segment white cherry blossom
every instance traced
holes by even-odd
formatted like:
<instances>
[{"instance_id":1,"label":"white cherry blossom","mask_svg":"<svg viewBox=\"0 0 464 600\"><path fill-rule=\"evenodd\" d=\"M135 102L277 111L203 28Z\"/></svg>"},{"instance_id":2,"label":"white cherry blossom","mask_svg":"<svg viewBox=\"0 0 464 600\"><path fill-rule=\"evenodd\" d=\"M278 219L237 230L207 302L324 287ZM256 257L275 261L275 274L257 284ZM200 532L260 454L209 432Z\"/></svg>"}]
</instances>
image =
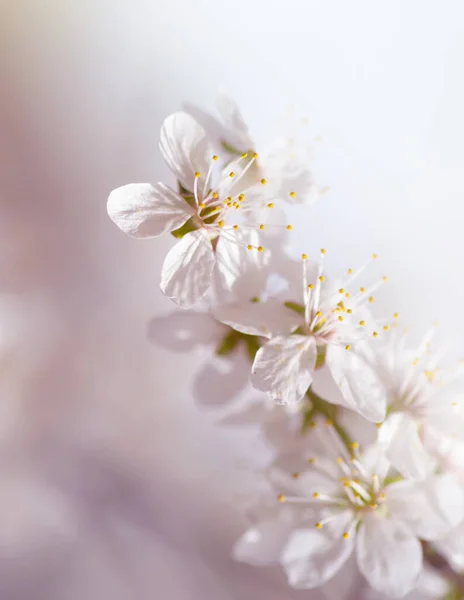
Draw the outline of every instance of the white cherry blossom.
<instances>
[{"instance_id":1,"label":"white cherry blossom","mask_svg":"<svg viewBox=\"0 0 464 600\"><path fill-rule=\"evenodd\" d=\"M415 587L422 568L422 549L419 539L430 540L440 538L455 525L462 515L463 491L456 488L454 480L444 476L435 476L419 483L399 479L383 455L379 446L374 446L361 453L356 442L348 452L330 424L319 429L320 441L319 450L308 457L308 469L288 475L280 471L271 471L269 475L278 493L278 500L272 510L267 506L264 513L237 543L234 552L236 559L255 564L280 563L285 569L290 585L297 588L314 588L323 585L335 575L351 555L355 554L359 570L373 588L395 597L403 596ZM272 557L260 550L269 547L267 541L272 540L273 546Z\"/></svg>"},{"instance_id":2,"label":"white cherry blossom","mask_svg":"<svg viewBox=\"0 0 464 600\"><path fill-rule=\"evenodd\" d=\"M262 204L258 190L250 193L250 200L240 189L239 183L256 160L257 154L249 156L245 154L228 165L226 171L218 169L219 157L213 153L211 144L203 128L188 113L175 113L165 120L161 129L160 148L163 157L183 189L183 195L163 183L125 185L111 192L108 201L108 214L123 232L137 238L150 238L185 227L185 231L178 233L181 238L168 254L163 265L160 290L182 308L192 307L203 297L210 287L215 266L227 276L229 265L237 244L241 244L249 249L261 252L265 249L255 241L257 227L239 224L237 211L244 213L253 209L254 202Z\"/></svg>"},{"instance_id":3,"label":"white cherry blossom","mask_svg":"<svg viewBox=\"0 0 464 600\"><path fill-rule=\"evenodd\" d=\"M217 145L227 152L231 158L247 153L259 152L259 159L249 172L247 181L252 185L262 181L269 181L264 191L269 197L285 200L292 204L310 204L316 201L325 190L316 184L309 164L308 149L299 152L293 136L279 136L268 147L260 148L251 135L247 124L237 104L225 91L221 90L218 95L217 105L220 116L220 120L215 119L212 115L190 104L186 104L186 110L194 116L217 141Z\"/></svg>"},{"instance_id":4,"label":"white cherry blossom","mask_svg":"<svg viewBox=\"0 0 464 600\"><path fill-rule=\"evenodd\" d=\"M464 396L464 382L462 378L462 367L458 365L446 369L442 363L443 352L431 352L430 345L435 330L429 331L417 347L407 347L407 332L401 333L394 327L386 338L385 343L377 347L373 364L387 391L388 415L379 432L379 439L385 447L387 457L395 468L405 477L419 480L424 478L433 470L439 450L437 443L460 434L464 431L464 416L462 408L462 400Z\"/></svg>"},{"instance_id":5,"label":"white cherry blossom","mask_svg":"<svg viewBox=\"0 0 464 600\"><path fill-rule=\"evenodd\" d=\"M313 380L314 373L317 368L326 365L339 388L342 396L338 402L349 408L358 412L370 421L381 421L385 415L385 393L374 370L366 359L369 349L365 340L377 337L379 332L368 327L371 320L365 306L374 300L373 293L383 281L377 282L368 289L362 287L359 292L350 294L349 290L366 265L355 271L349 269L347 280L334 288L326 282L322 264L323 249L320 266L307 265L307 256L303 254L303 272L298 279L303 299L301 304L301 292L297 302L288 302L283 305L273 302L271 312L265 302L257 303L252 315L245 305L221 306L214 312L218 319L242 332L272 338L258 350L252 369L252 383L256 388L266 392L276 401L283 404L290 404L302 400ZM289 326L291 307L293 308L293 327ZM287 325L287 334L282 332L283 325Z\"/></svg>"}]
</instances>

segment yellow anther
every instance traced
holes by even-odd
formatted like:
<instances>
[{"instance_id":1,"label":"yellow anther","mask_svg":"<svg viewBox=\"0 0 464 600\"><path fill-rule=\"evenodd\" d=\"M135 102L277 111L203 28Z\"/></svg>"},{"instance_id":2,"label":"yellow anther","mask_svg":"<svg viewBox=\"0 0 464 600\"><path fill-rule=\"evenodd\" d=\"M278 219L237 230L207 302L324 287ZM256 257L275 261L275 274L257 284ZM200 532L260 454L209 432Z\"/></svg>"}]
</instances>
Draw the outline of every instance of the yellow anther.
<instances>
[{"instance_id":1,"label":"yellow anther","mask_svg":"<svg viewBox=\"0 0 464 600\"><path fill-rule=\"evenodd\" d=\"M322 316L322 312L321 311L317 311L316 313L316 317L319 318Z\"/></svg>"},{"instance_id":2,"label":"yellow anther","mask_svg":"<svg viewBox=\"0 0 464 600\"><path fill-rule=\"evenodd\" d=\"M217 155L213 155L212 159L215 161L217 161L219 157Z\"/></svg>"},{"instance_id":3,"label":"yellow anther","mask_svg":"<svg viewBox=\"0 0 464 600\"><path fill-rule=\"evenodd\" d=\"M239 203L235 204L235 209L238 210L240 209L240 205L238 204Z\"/></svg>"},{"instance_id":4,"label":"yellow anther","mask_svg":"<svg viewBox=\"0 0 464 600\"><path fill-rule=\"evenodd\" d=\"M308 463L311 464L315 464L315 458L312 457L308 459Z\"/></svg>"},{"instance_id":5,"label":"yellow anther","mask_svg":"<svg viewBox=\"0 0 464 600\"><path fill-rule=\"evenodd\" d=\"M386 282L388 279L388 277L387 276L383 276L382 279L382 280Z\"/></svg>"},{"instance_id":6,"label":"yellow anther","mask_svg":"<svg viewBox=\"0 0 464 600\"><path fill-rule=\"evenodd\" d=\"M363 293L365 292L365 287L360 287L360 292Z\"/></svg>"},{"instance_id":7,"label":"yellow anther","mask_svg":"<svg viewBox=\"0 0 464 600\"><path fill-rule=\"evenodd\" d=\"M244 198L245 200L245 196L243 193L239 195L238 198L239 202L243 202Z\"/></svg>"},{"instance_id":8,"label":"yellow anther","mask_svg":"<svg viewBox=\"0 0 464 600\"><path fill-rule=\"evenodd\" d=\"M352 314L353 312L354 311L350 308L349 308L346 310L347 314Z\"/></svg>"},{"instance_id":9,"label":"yellow anther","mask_svg":"<svg viewBox=\"0 0 464 600\"><path fill-rule=\"evenodd\" d=\"M261 184L265 185L266 183L267 185L267 180L264 178L261 179Z\"/></svg>"},{"instance_id":10,"label":"yellow anther","mask_svg":"<svg viewBox=\"0 0 464 600\"><path fill-rule=\"evenodd\" d=\"M206 207L205 203L201 202L199 205L200 208L203 209Z\"/></svg>"},{"instance_id":11,"label":"yellow anther","mask_svg":"<svg viewBox=\"0 0 464 600\"><path fill-rule=\"evenodd\" d=\"M370 508L374 509L374 510L378 508L378 504L377 503L373 503L369 505L370 507Z\"/></svg>"},{"instance_id":12,"label":"yellow anther","mask_svg":"<svg viewBox=\"0 0 464 600\"><path fill-rule=\"evenodd\" d=\"M338 319L341 323L344 319L343 316L339 315L341 316L338 316Z\"/></svg>"},{"instance_id":13,"label":"yellow anther","mask_svg":"<svg viewBox=\"0 0 464 600\"><path fill-rule=\"evenodd\" d=\"M289 194L289 195L291 198L295 198L297 194L296 193L295 191L291 191Z\"/></svg>"},{"instance_id":14,"label":"yellow anther","mask_svg":"<svg viewBox=\"0 0 464 600\"><path fill-rule=\"evenodd\" d=\"M265 225L264 224L260 224L259 227L260 230L264 230L265 229Z\"/></svg>"},{"instance_id":15,"label":"yellow anther","mask_svg":"<svg viewBox=\"0 0 464 600\"><path fill-rule=\"evenodd\" d=\"M259 252L263 252L264 251L264 247L262 246L258 246L258 248L257 248Z\"/></svg>"},{"instance_id":16,"label":"yellow anther","mask_svg":"<svg viewBox=\"0 0 464 600\"><path fill-rule=\"evenodd\" d=\"M234 230L238 230L239 229L239 225L238 224L235 224L234 226L233 224L233 228Z\"/></svg>"},{"instance_id":17,"label":"yellow anther","mask_svg":"<svg viewBox=\"0 0 464 600\"><path fill-rule=\"evenodd\" d=\"M363 320L362 319L359 323L360 326L363 327L365 326L365 321Z\"/></svg>"},{"instance_id":18,"label":"yellow anther","mask_svg":"<svg viewBox=\"0 0 464 600\"><path fill-rule=\"evenodd\" d=\"M337 464L342 464L344 462L342 457L338 457L336 460Z\"/></svg>"},{"instance_id":19,"label":"yellow anther","mask_svg":"<svg viewBox=\"0 0 464 600\"><path fill-rule=\"evenodd\" d=\"M344 487L347 488L351 487L351 482L348 480L342 480L343 482Z\"/></svg>"},{"instance_id":20,"label":"yellow anther","mask_svg":"<svg viewBox=\"0 0 464 600\"><path fill-rule=\"evenodd\" d=\"M294 472L292 475L292 476L294 479L298 479L300 477L300 473L298 472Z\"/></svg>"},{"instance_id":21,"label":"yellow anther","mask_svg":"<svg viewBox=\"0 0 464 600\"><path fill-rule=\"evenodd\" d=\"M224 227L225 223L225 221L224 220L220 220L218 223L218 225L220 228Z\"/></svg>"},{"instance_id":22,"label":"yellow anther","mask_svg":"<svg viewBox=\"0 0 464 600\"><path fill-rule=\"evenodd\" d=\"M324 282L325 281L325 277L326 276L323 275L319 276L319 280L320 282Z\"/></svg>"},{"instance_id":23,"label":"yellow anther","mask_svg":"<svg viewBox=\"0 0 464 600\"><path fill-rule=\"evenodd\" d=\"M317 522L315 525L316 529L322 529L323 525L321 522Z\"/></svg>"},{"instance_id":24,"label":"yellow anther","mask_svg":"<svg viewBox=\"0 0 464 600\"><path fill-rule=\"evenodd\" d=\"M302 260L307 260L308 256L307 258L307 254L303 253L301 256Z\"/></svg>"},{"instance_id":25,"label":"yellow anther","mask_svg":"<svg viewBox=\"0 0 464 600\"><path fill-rule=\"evenodd\" d=\"M293 227L290 223L289 226L288 224L286 228L289 232L290 231L294 228Z\"/></svg>"},{"instance_id":26,"label":"yellow anther","mask_svg":"<svg viewBox=\"0 0 464 600\"><path fill-rule=\"evenodd\" d=\"M280 502L285 502L286 500L286 499L285 495L281 494L280 493L277 497L277 500Z\"/></svg>"},{"instance_id":27,"label":"yellow anther","mask_svg":"<svg viewBox=\"0 0 464 600\"><path fill-rule=\"evenodd\" d=\"M219 198L219 194L217 192L213 192L212 197L213 199L217 199Z\"/></svg>"},{"instance_id":28,"label":"yellow anther","mask_svg":"<svg viewBox=\"0 0 464 600\"><path fill-rule=\"evenodd\" d=\"M351 296L352 295L348 292L346 292L345 296L346 298L350 298Z\"/></svg>"},{"instance_id":29,"label":"yellow anther","mask_svg":"<svg viewBox=\"0 0 464 600\"><path fill-rule=\"evenodd\" d=\"M343 534L343 538L346 539L348 539L350 536L348 532L344 532Z\"/></svg>"},{"instance_id":30,"label":"yellow anther","mask_svg":"<svg viewBox=\"0 0 464 600\"><path fill-rule=\"evenodd\" d=\"M383 326L383 330L386 331L390 330L389 329L389 324L388 326L387 324Z\"/></svg>"},{"instance_id":31,"label":"yellow anther","mask_svg":"<svg viewBox=\"0 0 464 600\"><path fill-rule=\"evenodd\" d=\"M397 319L400 317L399 313L397 312L396 311L393 315L394 318Z\"/></svg>"},{"instance_id":32,"label":"yellow anther","mask_svg":"<svg viewBox=\"0 0 464 600\"><path fill-rule=\"evenodd\" d=\"M232 171L229 173L229 177L234 178L236 174L236 173Z\"/></svg>"},{"instance_id":33,"label":"yellow anther","mask_svg":"<svg viewBox=\"0 0 464 600\"><path fill-rule=\"evenodd\" d=\"M347 351L351 350L352 346L349 344L348 343L345 347L345 351L346 349Z\"/></svg>"},{"instance_id":34,"label":"yellow anther","mask_svg":"<svg viewBox=\"0 0 464 600\"><path fill-rule=\"evenodd\" d=\"M253 155L253 159L256 159L254 160L258 159L259 156L258 153L254 152Z\"/></svg>"},{"instance_id":35,"label":"yellow anther","mask_svg":"<svg viewBox=\"0 0 464 600\"><path fill-rule=\"evenodd\" d=\"M348 274L351 275L353 274L353 269L349 268L348 270Z\"/></svg>"},{"instance_id":36,"label":"yellow anther","mask_svg":"<svg viewBox=\"0 0 464 600\"><path fill-rule=\"evenodd\" d=\"M247 154L246 152L242 154L241 157L243 159L247 158L248 156L248 152Z\"/></svg>"},{"instance_id":37,"label":"yellow anther","mask_svg":"<svg viewBox=\"0 0 464 600\"><path fill-rule=\"evenodd\" d=\"M341 288L338 290L340 294L344 294L345 292L344 288Z\"/></svg>"},{"instance_id":38,"label":"yellow anther","mask_svg":"<svg viewBox=\"0 0 464 600\"><path fill-rule=\"evenodd\" d=\"M368 303L373 303L375 300L376 299L372 296L370 296L368 300L370 302Z\"/></svg>"},{"instance_id":39,"label":"yellow anther","mask_svg":"<svg viewBox=\"0 0 464 600\"><path fill-rule=\"evenodd\" d=\"M309 285L308 283L308 288L312 290L313 290L315 286L313 285L315 284L310 283Z\"/></svg>"},{"instance_id":40,"label":"yellow anther","mask_svg":"<svg viewBox=\"0 0 464 600\"><path fill-rule=\"evenodd\" d=\"M380 335L379 334L377 331L373 331L372 334L374 338L376 338Z\"/></svg>"},{"instance_id":41,"label":"yellow anther","mask_svg":"<svg viewBox=\"0 0 464 600\"><path fill-rule=\"evenodd\" d=\"M351 444L351 448L355 450L359 448L359 443L357 442L352 442Z\"/></svg>"},{"instance_id":42,"label":"yellow anther","mask_svg":"<svg viewBox=\"0 0 464 600\"><path fill-rule=\"evenodd\" d=\"M372 256L372 257L375 261L378 257L378 254L374 253Z\"/></svg>"},{"instance_id":43,"label":"yellow anther","mask_svg":"<svg viewBox=\"0 0 464 600\"><path fill-rule=\"evenodd\" d=\"M317 498L315 499L319 498L320 494L318 492L314 492L313 494L313 498Z\"/></svg>"},{"instance_id":44,"label":"yellow anther","mask_svg":"<svg viewBox=\"0 0 464 600\"><path fill-rule=\"evenodd\" d=\"M254 249L253 248L253 246L249 244L248 246L247 244L247 249L250 250Z\"/></svg>"},{"instance_id":45,"label":"yellow anther","mask_svg":"<svg viewBox=\"0 0 464 600\"><path fill-rule=\"evenodd\" d=\"M327 419L326 421L326 425L329 426L333 426L333 421L331 419Z\"/></svg>"},{"instance_id":46,"label":"yellow anther","mask_svg":"<svg viewBox=\"0 0 464 600\"><path fill-rule=\"evenodd\" d=\"M326 249L322 248L320 251L322 255L325 255L326 253Z\"/></svg>"},{"instance_id":47,"label":"yellow anther","mask_svg":"<svg viewBox=\"0 0 464 600\"><path fill-rule=\"evenodd\" d=\"M268 203L267 206L269 208L274 208L274 203Z\"/></svg>"},{"instance_id":48,"label":"yellow anther","mask_svg":"<svg viewBox=\"0 0 464 600\"><path fill-rule=\"evenodd\" d=\"M380 495L380 499L382 500L385 500L386 496L385 493L383 493Z\"/></svg>"},{"instance_id":49,"label":"yellow anther","mask_svg":"<svg viewBox=\"0 0 464 600\"><path fill-rule=\"evenodd\" d=\"M195 171L195 176L196 178L200 178L201 177L201 173L197 171L196 173Z\"/></svg>"}]
</instances>

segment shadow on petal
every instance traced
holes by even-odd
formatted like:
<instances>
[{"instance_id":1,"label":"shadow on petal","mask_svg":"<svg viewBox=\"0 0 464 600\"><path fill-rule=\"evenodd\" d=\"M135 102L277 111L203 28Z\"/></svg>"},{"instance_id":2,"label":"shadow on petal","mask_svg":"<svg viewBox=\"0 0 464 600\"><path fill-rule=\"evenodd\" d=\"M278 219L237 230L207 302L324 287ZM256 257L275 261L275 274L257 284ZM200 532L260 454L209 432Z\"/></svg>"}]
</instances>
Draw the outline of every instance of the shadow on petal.
<instances>
[{"instance_id":1,"label":"shadow on petal","mask_svg":"<svg viewBox=\"0 0 464 600\"><path fill-rule=\"evenodd\" d=\"M214 320L209 313L178 310L166 315L152 318L148 323L147 328L147 336L150 341L162 347L175 352L188 352L198 346L219 343L222 334L225 329L223 325Z\"/></svg>"},{"instance_id":2,"label":"shadow on petal","mask_svg":"<svg viewBox=\"0 0 464 600\"><path fill-rule=\"evenodd\" d=\"M216 407L223 408L234 399L242 390L249 381L250 367L250 363L244 352L240 351L234 351L230 356L222 357L216 357L200 371L195 380L193 386L193 395L199 407L210 408Z\"/></svg>"}]
</instances>

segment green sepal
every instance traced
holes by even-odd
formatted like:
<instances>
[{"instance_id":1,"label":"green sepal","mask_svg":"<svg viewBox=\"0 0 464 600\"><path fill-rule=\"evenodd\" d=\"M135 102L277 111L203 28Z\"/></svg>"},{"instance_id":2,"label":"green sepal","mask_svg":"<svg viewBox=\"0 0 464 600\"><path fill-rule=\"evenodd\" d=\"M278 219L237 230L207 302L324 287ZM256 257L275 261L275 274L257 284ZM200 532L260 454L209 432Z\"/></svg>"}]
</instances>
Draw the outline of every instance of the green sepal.
<instances>
[{"instance_id":1,"label":"green sepal","mask_svg":"<svg viewBox=\"0 0 464 600\"><path fill-rule=\"evenodd\" d=\"M221 140L221 144L223 149L230 154L239 155L241 156L244 153L238 150L234 147L223 140Z\"/></svg>"},{"instance_id":2,"label":"green sepal","mask_svg":"<svg viewBox=\"0 0 464 600\"><path fill-rule=\"evenodd\" d=\"M253 361L257 352L261 346L260 338L257 336L245 334L232 329L230 329L221 342L216 351L217 356L226 356L230 354L235 350L239 343L243 343L246 349L246 351L251 361Z\"/></svg>"},{"instance_id":3,"label":"green sepal","mask_svg":"<svg viewBox=\"0 0 464 600\"><path fill-rule=\"evenodd\" d=\"M240 340L238 334L235 330L231 330L223 339L220 344L215 353L219 356L224 356L228 355L233 352L237 345Z\"/></svg>"},{"instance_id":4,"label":"green sepal","mask_svg":"<svg viewBox=\"0 0 464 600\"><path fill-rule=\"evenodd\" d=\"M325 363L327 347L326 345L322 345L317 347L317 355L316 359L315 368L316 370L321 368L323 367Z\"/></svg>"},{"instance_id":5,"label":"green sepal","mask_svg":"<svg viewBox=\"0 0 464 600\"><path fill-rule=\"evenodd\" d=\"M186 234L191 232L199 228L193 217L189 219L181 226L181 227L171 232L171 235L178 239L183 238Z\"/></svg>"},{"instance_id":6,"label":"green sepal","mask_svg":"<svg viewBox=\"0 0 464 600\"><path fill-rule=\"evenodd\" d=\"M301 315L304 315L305 311L305 307L297 303L290 301L286 301L284 304L286 307Z\"/></svg>"}]
</instances>

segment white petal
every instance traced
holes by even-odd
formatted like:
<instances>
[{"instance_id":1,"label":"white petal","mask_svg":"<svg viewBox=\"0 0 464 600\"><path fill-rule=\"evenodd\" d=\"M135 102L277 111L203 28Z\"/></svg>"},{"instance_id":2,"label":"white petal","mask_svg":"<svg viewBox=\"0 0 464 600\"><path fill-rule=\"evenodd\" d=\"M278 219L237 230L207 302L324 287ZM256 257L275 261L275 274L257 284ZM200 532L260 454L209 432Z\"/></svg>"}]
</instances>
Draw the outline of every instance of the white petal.
<instances>
[{"instance_id":1,"label":"white petal","mask_svg":"<svg viewBox=\"0 0 464 600\"><path fill-rule=\"evenodd\" d=\"M457 525L462 517L463 495L458 482L450 475L437 475L419 483L405 481L394 484L386 488L387 505L392 515L407 522L418 537L429 540L435 540L447 534L453 526Z\"/></svg>"},{"instance_id":2,"label":"white petal","mask_svg":"<svg viewBox=\"0 0 464 600\"><path fill-rule=\"evenodd\" d=\"M212 160L213 151L206 133L202 126L198 124L192 116L184 112L178 112L167 117L163 123L160 135L160 151L166 163L182 186L189 191L193 192L196 171L201 173L200 184L201 186L207 174Z\"/></svg>"},{"instance_id":3,"label":"white petal","mask_svg":"<svg viewBox=\"0 0 464 600\"><path fill-rule=\"evenodd\" d=\"M140 238L155 237L165 232L172 231L182 226L190 217L195 212L182 197L166 185L159 183L154 185L148 184L129 184L113 190L109 196L107 206L108 214L115 224L125 233L133 237Z\"/></svg>"},{"instance_id":4,"label":"white petal","mask_svg":"<svg viewBox=\"0 0 464 600\"><path fill-rule=\"evenodd\" d=\"M384 420L386 409L386 396L385 391L374 371L361 355L352 350L347 351L344 347L329 343L326 356L326 362L336 383L339 387L343 397L343 403L346 407L359 413L369 421L378 422Z\"/></svg>"},{"instance_id":5,"label":"white petal","mask_svg":"<svg viewBox=\"0 0 464 600\"><path fill-rule=\"evenodd\" d=\"M411 531L403 522L392 519L380 518L375 515L365 518L358 531L356 547L358 567L373 588L394 597L401 597L414 588L421 571L422 565L422 549L420 543Z\"/></svg>"},{"instance_id":6,"label":"white petal","mask_svg":"<svg viewBox=\"0 0 464 600\"><path fill-rule=\"evenodd\" d=\"M392 430L392 434L391 439L386 451L386 455L391 463L405 478L419 480L424 480L434 467L434 461L425 449L419 435L417 424L409 415L403 413L396 415L391 415L381 429L381 435L385 436L384 429L388 429L388 421L395 421L395 426Z\"/></svg>"},{"instance_id":7,"label":"white petal","mask_svg":"<svg viewBox=\"0 0 464 600\"><path fill-rule=\"evenodd\" d=\"M287 575L289 583L292 587L302 589L311 589L323 585L336 574L352 553L354 546L354 535L347 539L343 539L343 533L347 528L352 516L351 512L345 512L332 523L334 527L330 536L314 528L296 530L290 538L282 554L281 561Z\"/></svg>"},{"instance_id":8,"label":"white petal","mask_svg":"<svg viewBox=\"0 0 464 600\"><path fill-rule=\"evenodd\" d=\"M171 299L181 308L192 308L208 290L211 283L212 274L215 263L215 256L207 233L203 228L186 234L170 251L163 264L160 287L164 294Z\"/></svg>"},{"instance_id":9,"label":"white petal","mask_svg":"<svg viewBox=\"0 0 464 600\"><path fill-rule=\"evenodd\" d=\"M437 542L435 544L440 552L450 561L455 570L464 571L464 522L463 522L446 536Z\"/></svg>"},{"instance_id":10,"label":"white petal","mask_svg":"<svg viewBox=\"0 0 464 600\"><path fill-rule=\"evenodd\" d=\"M299 159L295 155L295 150L288 144L288 140L284 139L274 141L271 151L261 161L264 176L269 178L275 196L294 204L312 204L319 198L320 192L319 188L316 184L313 174L307 163ZM292 191L297 195L289 196ZM272 182L276 183L272 186Z\"/></svg>"},{"instance_id":11,"label":"white petal","mask_svg":"<svg viewBox=\"0 0 464 600\"><path fill-rule=\"evenodd\" d=\"M217 98L218 109L228 134L228 139L223 140L227 142L239 152L246 152L252 150L254 145L250 137L248 127L236 103L224 90L220 90Z\"/></svg>"},{"instance_id":12,"label":"white petal","mask_svg":"<svg viewBox=\"0 0 464 600\"><path fill-rule=\"evenodd\" d=\"M219 305L212 311L216 319L245 334L269 337L274 335L285 335L291 333L301 322L301 318L298 314L284 306L283 302L275 299L271 299L265 302L238 302Z\"/></svg>"},{"instance_id":13,"label":"white petal","mask_svg":"<svg viewBox=\"0 0 464 600\"><path fill-rule=\"evenodd\" d=\"M282 404L290 404L302 400L312 380L312 375L315 366L317 350L313 339L305 336L293 335L288 337L280 336L272 339L259 349L256 355L252 370L252 383L256 388L268 393L271 398Z\"/></svg>"},{"instance_id":14,"label":"white petal","mask_svg":"<svg viewBox=\"0 0 464 600\"><path fill-rule=\"evenodd\" d=\"M215 289L218 303L228 300L242 298L249 299L260 294L264 288L268 275L268 271L265 267L268 257L264 254L256 252L250 252L247 248L248 243L258 247L260 242L257 232L244 233L240 231L234 234L230 233L230 238L226 235L221 235L218 240L216 248L217 266L215 277Z\"/></svg>"}]
</instances>

